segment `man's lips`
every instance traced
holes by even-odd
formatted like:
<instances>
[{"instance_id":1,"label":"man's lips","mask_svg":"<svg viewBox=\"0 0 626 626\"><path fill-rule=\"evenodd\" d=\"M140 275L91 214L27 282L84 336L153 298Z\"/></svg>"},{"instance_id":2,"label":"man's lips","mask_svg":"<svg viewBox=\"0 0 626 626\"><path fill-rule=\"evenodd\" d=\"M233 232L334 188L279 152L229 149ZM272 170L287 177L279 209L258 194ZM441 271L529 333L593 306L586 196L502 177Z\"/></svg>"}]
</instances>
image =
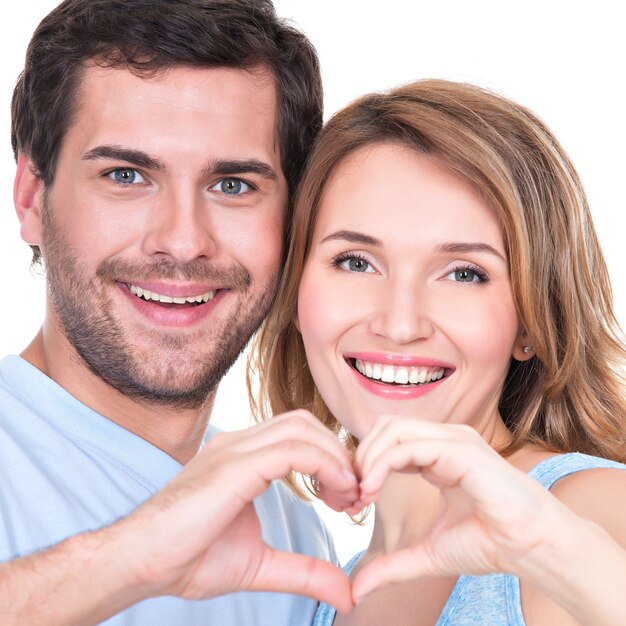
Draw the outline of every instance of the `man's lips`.
<instances>
[{"instance_id":1,"label":"man's lips","mask_svg":"<svg viewBox=\"0 0 626 626\"><path fill-rule=\"evenodd\" d=\"M147 292L156 296L161 296L167 298L172 298L183 299L191 301L208 295L205 301L210 300L221 287L202 283L172 283L153 281L145 281L125 280L116 282L125 285L135 294L140 296Z\"/></svg>"},{"instance_id":2,"label":"man's lips","mask_svg":"<svg viewBox=\"0 0 626 626\"><path fill-rule=\"evenodd\" d=\"M221 288L212 288L204 284L175 284L150 281L117 281L116 283L122 292L130 301L134 308L150 321L158 326L187 327L195 325L210 313L229 290Z\"/></svg>"}]
</instances>

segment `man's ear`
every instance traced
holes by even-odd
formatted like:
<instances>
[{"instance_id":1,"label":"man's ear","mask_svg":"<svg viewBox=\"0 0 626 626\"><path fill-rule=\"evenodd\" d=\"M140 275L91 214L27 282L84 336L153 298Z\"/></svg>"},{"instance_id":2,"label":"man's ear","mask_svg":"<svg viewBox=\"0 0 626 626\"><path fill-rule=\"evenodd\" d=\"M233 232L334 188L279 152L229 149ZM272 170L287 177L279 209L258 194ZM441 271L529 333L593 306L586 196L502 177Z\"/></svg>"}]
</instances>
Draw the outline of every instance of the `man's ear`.
<instances>
[{"instance_id":1,"label":"man's ear","mask_svg":"<svg viewBox=\"0 0 626 626\"><path fill-rule=\"evenodd\" d=\"M23 240L30 245L41 245L41 213L44 195L44 185L42 179L36 175L31 160L19 153L14 184L14 203L17 215L21 225L20 233Z\"/></svg>"},{"instance_id":2,"label":"man's ear","mask_svg":"<svg viewBox=\"0 0 626 626\"><path fill-rule=\"evenodd\" d=\"M516 340L513 348L512 357L518 361L526 361L535 356L535 352L528 334L526 330L521 330Z\"/></svg>"}]
</instances>

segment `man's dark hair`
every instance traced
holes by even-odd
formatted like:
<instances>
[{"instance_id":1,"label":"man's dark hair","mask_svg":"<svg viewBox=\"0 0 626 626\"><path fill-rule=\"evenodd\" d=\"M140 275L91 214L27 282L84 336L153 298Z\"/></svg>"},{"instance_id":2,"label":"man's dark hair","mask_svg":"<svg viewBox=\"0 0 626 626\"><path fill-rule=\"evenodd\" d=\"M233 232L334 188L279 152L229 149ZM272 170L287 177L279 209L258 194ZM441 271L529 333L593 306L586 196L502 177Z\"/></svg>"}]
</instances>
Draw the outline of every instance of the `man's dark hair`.
<instances>
[{"instance_id":1,"label":"man's dark hair","mask_svg":"<svg viewBox=\"0 0 626 626\"><path fill-rule=\"evenodd\" d=\"M29 157L46 188L52 184L62 140L72 122L81 75L87 61L92 61L107 67L124 67L139 75L151 75L174 66L250 68L263 65L272 71L277 91L277 132L280 143L282 166L291 196L300 177L309 149L322 124L322 90L318 59L315 50L304 34L277 17L271 0L65 0L39 24L28 47L24 69L15 87L12 103L12 142L15 158L20 152ZM40 251L33 246L36 259Z\"/></svg>"}]
</instances>

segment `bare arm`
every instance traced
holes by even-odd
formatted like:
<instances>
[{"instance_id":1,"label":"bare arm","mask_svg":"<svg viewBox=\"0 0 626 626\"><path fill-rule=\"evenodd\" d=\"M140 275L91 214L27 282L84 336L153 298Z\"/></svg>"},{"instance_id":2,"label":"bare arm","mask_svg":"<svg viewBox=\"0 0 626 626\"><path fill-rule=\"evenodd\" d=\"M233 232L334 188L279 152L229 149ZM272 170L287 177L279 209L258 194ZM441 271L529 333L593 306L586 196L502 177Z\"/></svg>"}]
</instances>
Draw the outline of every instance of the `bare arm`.
<instances>
[{"instance_id":1,"label":"bare arm","mask_svg":"<svg viewBox=\"0 0 626 626\"><path fill-rule=\"evenodd\" d=\"M560 510L560 518L554 521L556 531L549 542L545 542L527 565L533 568L525 573L521 582L522 607L528 626L540 625L548 622L606 626L621 623L626 612L626 549L626 513L623 495L626 491L626 471L600 469L572 475L560 480L552 489L552 496L566 505Z\"/></svg>"},{"instance_id":2,"label":"bare arm","mask_svg":"<svg viewBox=\"0 0 626 626\"><path fill-rule=\"evenodd\" d=\"M81 534L66 540L51 548L35 554L0 564L0 622L7 626L21 626L41 624L62 625L89 625L98 623L146 597L147 590L141 591L129 571L125 571L123 564L113 560L112 555L118 554L123 534L115 525L97 532Z\"/></svg>"},{"instance_id":3,"label":"bare arm","mask_svg":"<svg viewBox=\"0 0 626 626\"><path fill-rule=\"evenodd\" d=\"M331 506L339 511L351 505L357 497L357 484L351 469L351 460L332 434L309 415L298 411L242 432L217 434L172 482L128 517L100 531L78 535L44 551L0 566L0 613L2 625L47 624L51 626L90 625L102 621L141 600L158 595L174 595L195 600L241 590L272 590L304 594L330 603L345 611L352 607L349 580L336 566L302 555L277 551L264 544L252 500L266 489L270 482L296 470L316 475L324 485Z\"/></svg>"}]
</instances>

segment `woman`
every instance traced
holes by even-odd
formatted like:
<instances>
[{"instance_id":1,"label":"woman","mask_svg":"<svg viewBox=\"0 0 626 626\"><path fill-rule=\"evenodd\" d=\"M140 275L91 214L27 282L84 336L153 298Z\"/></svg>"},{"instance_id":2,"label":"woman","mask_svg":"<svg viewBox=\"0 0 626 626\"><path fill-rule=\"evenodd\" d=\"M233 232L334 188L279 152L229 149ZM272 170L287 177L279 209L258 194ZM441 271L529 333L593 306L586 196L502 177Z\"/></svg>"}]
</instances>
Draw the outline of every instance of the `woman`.
<instances>
[{"instance_id":1,"label":"woman","mask_svg":"<svg viewBox=\"0 0 626 626\"><path fill-rule=\"evenodd\" d=\"M626 579L626 465L626 435L623 369L625 351L612 310L609 281L580 182L565 153L545 126L529 110L474 86L431 80L364 97L336 115L325 128L313 154L297 200L285 272L276 305L258 339L261 394L260 413L267 416L304 406L345 439L361 478L361 499L352 512L375 500L375 521L371 545L348 565L358 606L350 615L337 615L322 605L317 624L616 624L623 618L623 590Z\"/></svg>"}]
</instances>

